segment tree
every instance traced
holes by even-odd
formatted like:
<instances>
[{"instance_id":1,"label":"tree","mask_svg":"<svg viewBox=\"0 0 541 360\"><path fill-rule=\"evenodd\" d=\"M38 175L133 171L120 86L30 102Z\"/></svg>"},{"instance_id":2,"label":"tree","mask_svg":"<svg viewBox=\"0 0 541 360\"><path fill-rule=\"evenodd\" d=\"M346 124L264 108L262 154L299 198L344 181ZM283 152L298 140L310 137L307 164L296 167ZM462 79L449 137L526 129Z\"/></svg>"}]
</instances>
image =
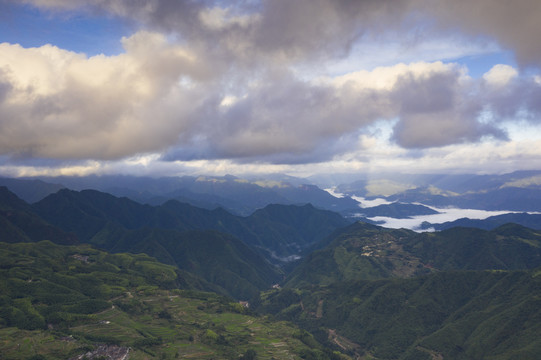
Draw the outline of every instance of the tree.
<instances>
[{"instance_id":1,"label":"tree","mask_svg":"<svg viewBox=\"0 0 541 360\"><path fill-rule=\"evenodd\" d=\"M240 359L243 360L254 360L257 358L257 354L255 350L251 349L248 349Z\"/></svg>"}]
</instances>

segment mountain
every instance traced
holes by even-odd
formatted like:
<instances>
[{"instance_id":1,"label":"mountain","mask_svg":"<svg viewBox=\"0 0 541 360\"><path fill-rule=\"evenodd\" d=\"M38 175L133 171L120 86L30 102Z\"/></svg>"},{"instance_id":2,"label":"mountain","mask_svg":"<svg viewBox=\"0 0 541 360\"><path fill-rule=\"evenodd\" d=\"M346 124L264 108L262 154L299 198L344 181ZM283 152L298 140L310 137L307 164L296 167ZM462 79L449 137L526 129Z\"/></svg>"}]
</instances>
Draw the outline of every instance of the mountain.
<instances>
[{"instance_id":1,"label":"mountain","mask_svg":"<svg viewBox=\"0 0 541 360\"><path fill-rule=\"evenodd\" d=\"M51 194L60 190L65 187L59 184L46 182L38 179L17 179L0 177L0 185L9 188L9 190L17 195L21 199L28 203L33 203L38 201Z\"/></svg>"},{"instance_id":2,"label":"mountain","mask_svg":"<svg viewBox=\"0 0 541 360\"><path fill-rule=\"evenodd\" d=\"M213 209L220 207L238 215L246 216L269 204L302 205L310 203L316 207L337 212L347 211L358 207L358 202L348 197L337 198L314 185L305 182L301 179L274 174L266 178L258 178L246 179L229 175L223 176L199 176L165 177L157 178L120 175L111 176L61 177L42 177L43 181L59 183L68 188L79 191L90 189L106 192L119 197L128 197L136 201L153 205L159 205L169 200L173 199L208 209Z\"/></svg>"},{"instance_id":3,"label":"mountain","mask_svg":"<svg viewBox=\"0 0 541 360\"><path fill-rule=\"evenodd\" d=\"M450 194L454 194L477 193L485 191L508 187L538 187L541 183L541 171L517 171L512 173L502 174L483 175L469 174L420 174L390 173L374 174L370 176L366 176L359 175L357 179L352 179L350 175L348 180L333 184L338 192L360 196L386 196L399 193L406 190L428 188ZM329 183L325 186L332 186Z\"/></svg>"},{"instance_id":4,"label":"mountain","mask_svg":"<svg viewBox=\"0 0 541 360\"><path fill-rule=\"evenodd\" d=\"M509 224L490 231L471 228L454 228L435 233L418 233L404 229L394 230L359 222L333 234L332 238L325 240L329 245L322 249L315 251L305 258L286 280L286 287L299 287L308 284L324 285L336 282L360 279L377 279L395 277L412 277L436 271L499 269L497 270L530 269L541 266L541 234L533 230L513 224Z\"/></svg>"},{"instance_id":5,"label":"mountain","mask_svg":"<svg viewBox=\"0 0 541 360\"><path fill-rule=\"evenodd\" d=\"M302 250L349 222L336 213L317 209L312 206L271 205L257 211L248 217L235 216L222 209L206 210L172 200L160 206L143 205L127 198L118 198L112 195L93 190L76 191L64 189L32 205L31 209L49 223L69 233L73 233L82 241L112 252L144 252L168 264L172 264L191 272L220 287L222 292L237 298L248 299L279 281L280 272L262 256L275 263L283 263L299 256Z\"/></svg>"},{"instance_id":6,"label":"mountain","mask_svg":"<svg viewBox=\"0 0 541 360\"><path fill-rule=\"evenodd\" d=\"M115 253L119 252L144 253L154 257L167 264L174 265L179 268L198 276L215 286L220 293L239 299L248 300L258 295L259 291L268 288L280 279L280 273L262 257L237 238L231 235L209 230L195 230L180 232L175 230L155 229L148 228L133 230L114 229L106 228L95 237L95 245Z\"/></svg>"},{"instance_id":7,"label":"mountain","mask_svg":"<svg viewBox=\"0 0 541 360\"><path fill-rule=\"evenodd\" d=\"M536 335L541 328L537 319L541 319L541 276L541 234L537 231L514 224L506 224L490 231L457 227L434 233L417 233L404 229L388 229L365 223L358 222L335 232L322 242L324 247L308 255L286 279L283 289L262 292L259 310L294 322L311 333L320 341L337 346L358 358L391 359L515 359L536 359L541 350L541 342Z\"/></svg>"},{"instance_id":8,"label":"mountain","mask_svg":"<svg viewBox=\"0 0 541 360\"><path fill-rule=\"evenodd\" d=\"M528 211L541 211L541 171L520 171L512 173L499 175L476 175L472 174L450 175L418 175L398 174L382 175L366 178L337 186L335 191L351 196L359 196L368 198L381 197L393 202L416 203L439 207L450 207L491 210Z\"/></svg>"},{"instance_id":9,"label":"mountain","mask_svg":"<svg viewBox=\"0 0 541 360\"><path fill-rule=\"evenodd\" d=\"M10 243L49 240L62 244L73 244L77 243L76 237L71 234L67 233L56 227L51 225L35 214L30 206L5 187L0 187L0 241Z\"/></svg>"},{"instance_id":10,"label":"mountain","mask_svg":"<svg viewBox=\"0 0 541 360\"><path fill-rule=\"evenodd\" d=\"M262 209L258 210L245 219L246 226L257 236L257 243L251 243L246 239L247 243L266 249L271 252L271 257L280 260L287 261L292 258L298 258L304 250L317 243L337 229L349 225L350 221L331 211L319 210L309 204L304 206L282 205L269 205Z\"/></svg>"},{"instance_id":11,"label":"mountain","mask_svg":"<svg viewBox=\"0 0 541 360\"><path fill-rule=\"evenodd\" d=\"M92 190L78 192L70 190L62 190L32 205L33 210L47 221L65 231L75 233L82 242L93 244L107 251L120 252L146 253L166 263L174 265L198 275L221 288L224 292L234 297L246 299L256 295L260 290L268 287L278 279L279 272L262 257L237 238L217 231L209 231L208 223L217 219L203 216L217 212L194 208L188 205L183 217L178 216L180 212L171 210L171 205L156 207L140 204L126 198L117 198L111 195ZM202 219L199 223L190 219Z\"/></svg>"},{"instance_id":12,"label":"mountain","mask_svg":"<svg viewBox=\"0 0 541 360\"><path fill-rule=\"evenodd\" d=\"M437 231L448 229L454 227L472 227L487 230L491 230L508 223L513 223L536 230L541 230L541 214L515 213L508 213L489 217L485 219L476 219L462 218L451 222L447 222L439 224L433 224L428 222L422 223L422 229L429 229L431 228Z\"/></svg>"},{"instance_id":13,"label":"mountain","mask_svg":"<svg viewBox=\"0 0 541 360\"><path fill-rule=\"evenodd\" d=\"M459 194L450 196L444 194L434 193L434 189L423 188L405 191L405 192L388 197L388 201L397 201L410 203L415 202L438 207L451 207L488 210L529 211L533 212L537 211L541 211L541 187L526 188L509 186L509 187L485 190L480 192Z\"/></svg>"},{"instance_id":14,"label":"mountain","mask_svg":"<svg viewBox=\"0 0 541 360\"><path fill-rule=\"evenodd\" d=\"M10 244L0 243L0 356L5 360L33 359L173 359L177 358L224 359L286 358L290 359L313 358L324 360L348 360L346 356L324 348L310 334L288 323L273 321L266 317L256 316L247 308L229 298L200 290L210 289L208 284L183 271L161 263L146 255L110 254L94 249L87 245L61 246L48 242Z\"/></svg>"},{"instance_id":15,"label":"mountain","mask_svg":"<svg viewBox=\"0 0 541 360\"><path fill-rule=\"evenodd\" d=\"M50 240L57 243L72 244L79 241L93 244L110 251L123 252L146 253L159 258L165 262L186 270L216 284L215 290L240 298L250 298L277 281L279 274L276 269L255 252L235 237L223 233L202 230L188 232L191 228L185 226L182 231L164 229L157 227L152 228L154 215L160 217L153 207L142 205L127 199L119 199L107 194L91 191L87 191L79 193L64 189L32 206L19 199L5 188L0 188L0 240L6 242L35 242L43 240Z\"/></svg>"},{"instance_id":16,"label":"mountain","mask_svg":"<svg viewBox=\"0 0 541 360\"><path fill-rule=\"evenodd\" d=\"M334 212L317 209L310 205L301 206L285 205L270 205L246 217L235 216L220 208L212 210L198 208L188 204L171 200L160 206L143 205L126 198L120 198L93 190L85 190L80 192L69 190L62 190L32 205L33 210L49 222L67 231L76 233L79 238L86 242L94 242L93 237L107 225L129 229L156 228L181 231L196 230L214 230L234 235L247 244L257 249L271 261L280 263L292 256L298 256L301 250L310 245L319 241L336 229L351 223Z\"/></svg>"},{"instance_id":17,"label":"mountain","mask_svg":"<svg viewBox=\"0 0 541 360\"><path fill-rule=\"evenodd\" d=\"M134 358L253 358L255 353L262 358L345 359L335 351L346 352L353 358L396 359L486 359L536 358L541 351L540 332L541 264L541 233L518 224L504 224L490 230L456 227L434 233L418 233L403 229L388 229L362 222L351 223L338 214L312 205L269 204L241 217L220 208L200 208L171 199L154 206L94 190L61 190L30 205L5 188L0 190L0 290L0 352L9 359L26 358L43 354L51 358L72 358L81 354L105 351L133 351ZM221 186L232 194L246 186L243 180L231 176L198 180L197 186L216 197ZM401 216L427 208L392 204L371 210ZM532 178L506 178L502 189L534 189L536 176ZM231 298L249 300L251 309L271 316L254 316ZM67 247L41 241L45 238L56 241L77 241L92 244ZM270 188L280 186L254 179L246 189ZM441 193L430 187L432 196L455 197L450 189ZM294 269L286 277L270 261ZM168 190L174 191L179 178L169 179ZM497 180L473 178L480 186ZM307 195L321 192L319 188L305 187ZM269 289L282 278L283 289ZM294 321L301 329L273 319ZM163 183L149 179L149 189ZM22 350L16 346L22 342L31 345ZM265 190L262 199L271 195Z\"/></svg>"},{"instance_id":18,"label":"mountain","mask_svg":"<svg viewBox=\"0 0 541 360\"><path fill-rule=\"evenodd\" d=\"M541 351L541 341L538 335L541 329L541 269L529 271L478 271L438 272L425 276L403 279L359 280L333 283L325 286L315 284L307 288L274 290L264 294L260 309L273 314L279 319L287 319L312 332L318 340L333 343L358 358L418 360L443 359L537 359Z\"/></svg>"}]
</instances>

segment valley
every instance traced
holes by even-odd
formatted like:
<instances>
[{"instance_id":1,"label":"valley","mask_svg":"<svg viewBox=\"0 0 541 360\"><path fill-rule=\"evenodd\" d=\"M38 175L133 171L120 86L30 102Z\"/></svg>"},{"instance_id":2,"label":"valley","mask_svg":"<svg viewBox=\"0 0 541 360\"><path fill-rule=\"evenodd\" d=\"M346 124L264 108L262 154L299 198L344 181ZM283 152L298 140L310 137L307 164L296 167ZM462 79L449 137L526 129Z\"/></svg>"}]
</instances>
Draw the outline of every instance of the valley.
<instances>
[{"instance_id":1,"label":"valley","mask_svg":"<svg viewBox=\"0 0 541 360\"><path fill-rule=\"evenodd\" d=\"M541 360L541 32L541 0L504 1L499 0L0 0L0 360Z\"/></svg>"},{"instance_id":2,"label":"valley","mask_svg":"<svg viewBox=\"0 0 541 360\"><path fill-rule=\"evenodd\" d=\"M421 216L438 216L438 207L392 202L390 195L373 207L360 208L352 191L351 197L290 183L287 196L301 198L295 191L306 191L320 201L318 207L310 203L267 203L269 191L260 200L264 206L242 216L220 207L201 207L172 198L151 205L97 190L75 190L34 180L10 180L19 193L44 188L43 197L29 204L8 188L0 186L0 281L2 310L0 314L0 349L7 359L72 359L108 357L112 359L343 359L513 359L535 359L541 351L541 344L537 338L540 294L541 244L538 215L525 209L482 219L462 219L446 223L423 223L415 230L380 226L370 221L380 216L406 222ZM273 190L277 182L250 183L229 177L218 183L221 187L232 181L254 199L261 183ZM349 198L358 208L335 212L335 199ZM350 218L351 211L364 211L367 218ZM442 230L420 233L421 228ZM324 198L329 208L321 207Z\"/></svg>"}]
</instances>

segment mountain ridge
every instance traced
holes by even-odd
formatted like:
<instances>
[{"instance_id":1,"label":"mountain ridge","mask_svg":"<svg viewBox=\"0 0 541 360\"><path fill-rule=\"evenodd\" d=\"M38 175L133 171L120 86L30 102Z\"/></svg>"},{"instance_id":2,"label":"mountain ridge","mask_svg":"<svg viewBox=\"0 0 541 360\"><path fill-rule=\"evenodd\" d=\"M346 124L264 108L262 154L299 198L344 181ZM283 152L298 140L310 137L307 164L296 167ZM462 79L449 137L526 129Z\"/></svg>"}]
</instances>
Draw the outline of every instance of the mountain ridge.
<instances>
[{"instance_id":1,"label":"mountain ridge","mask_svg":"<svg viewBox=\"0 0 541 360\"><path fill-rule=\"evenodd\" d=\"M358 222L336 232L324 241L326 246L308 255L288 276L285 282L285 287L297 287L312 284L329 284L334 282L358 279L373 279L397 277L412 277L436 271L475 270L494 269L492 270L530 269L541 266L541 233L515 224L507 224L490 231L480 229L456 227L436 233L418 233L405 229L389 229L366 223Z\"/></svg>"}]
</instances>

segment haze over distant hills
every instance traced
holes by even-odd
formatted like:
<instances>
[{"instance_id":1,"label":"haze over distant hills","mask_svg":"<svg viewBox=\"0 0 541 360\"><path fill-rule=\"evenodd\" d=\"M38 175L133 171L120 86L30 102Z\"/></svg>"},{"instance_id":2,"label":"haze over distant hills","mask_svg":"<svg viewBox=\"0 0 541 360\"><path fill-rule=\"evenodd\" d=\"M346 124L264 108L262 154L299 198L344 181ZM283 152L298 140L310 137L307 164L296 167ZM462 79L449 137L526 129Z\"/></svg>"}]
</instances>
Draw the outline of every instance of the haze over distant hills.
<instances>
[{"instance_id":1,"label":"haze over distant hills","mask_svg":"<svg viewBox=\"0 0 541 360\"><path fill-rule=\"evenodd\" d=\"M364 179L336 186L336 191L349 196L356 196L369 198L380 197L390 201L397 201L407 203L420 203L440 207L453 207L469 209L494 210L541 211L541 191L541 171L521 171L502 175L414 175L394 174Z\"/></svg>"},{"instance_id":2,"label":"haze over distant hills","mask_svg":"<svg viewBox=\"0 0 541 360\"><path fill-rule=\"evenodd\" d=\"M498 213L480 212L472 219L480 220L495 215L502 215L505 211L524 212L541 212L541 171L523 171L500 175L422 175L392 174L376 176L358 175L300 178L277 174L241 178L233 176L190 176L153 178L149 177L119 176L58 177L34 179L18 179L0 178L0 185L7 186L21 198L32 204L63 188L77 190L94 189L121 197L127 197L143 204L160 205L170 200L176 200L210 210L220 207L234 214L246 216L270 204L300 205L311 204L315 207L340 213L344 216L361 218L374 223L385 224L385 220L371 220L377 218L406 219L429 215L450 207L457 209L474 209L486 211L503 211ZM416 229L441 229L438 223L449 222L466 216L457 211L437 221L427 218L416 222ZM512 221L538 229L535 218L515 215ZM488 227L480 222L472 222L471 226ZM420 224L425 220L435 226ZM409 226L407 222L402 222L403 226ZM338 183L347 180L351 182Z\"/></svg>"}]
</instances>

